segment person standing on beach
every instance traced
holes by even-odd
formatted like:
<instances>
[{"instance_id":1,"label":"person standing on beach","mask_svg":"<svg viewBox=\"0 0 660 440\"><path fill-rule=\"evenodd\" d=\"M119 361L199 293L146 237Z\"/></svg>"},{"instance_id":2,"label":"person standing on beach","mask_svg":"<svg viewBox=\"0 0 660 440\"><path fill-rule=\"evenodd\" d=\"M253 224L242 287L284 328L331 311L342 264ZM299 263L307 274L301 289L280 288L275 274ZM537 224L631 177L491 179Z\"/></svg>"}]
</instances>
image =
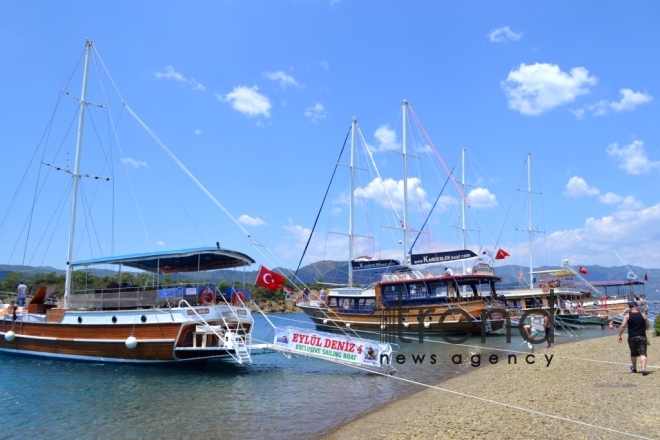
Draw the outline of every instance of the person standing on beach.
<instances>
[{"instance_id":1,"label":"person standing on beach","mask_svg":"<svg viewBox=\"0 0 660 440\"><path fill-rule=\"evenodd\" d=\"M618 342L622 343L622 335L627 325L628 327L628 343L631 353L631 364L630 369L633 373L637 373L637 359L639 356L641 363L641 373L645 376L649 374L646 370L647 358L646 352L648 343L646 335L646 331L650 326L647 316L639 311L637 302L633 301L628 303L630 311L625 317L619 329Z\"/></svg>"},{"instance_id":2,"label":"person standing on beach","mask_svg":"<svg viewBox=\"0 0 660 440\"><path fill-rule=\"evenodd\" d=\"M551 328L549 316L545 315L544 314L543 320L543 324L545 333L545 337L547 340L547 348L551 348L550 335L550 326Z\"/></svg>"},{"instance_id":3,"label":"person standing on beach","mask_svg":"<svg viewBox=\"0 0 660 440\"><path fill-rule=\"evenodd\" d=\"M21 281L18 286L17 289L17 297L16 302L17 306L21 306L25 307L26 303L27 294L28 290L26 285Z\"/></svg>"}]
</instances>

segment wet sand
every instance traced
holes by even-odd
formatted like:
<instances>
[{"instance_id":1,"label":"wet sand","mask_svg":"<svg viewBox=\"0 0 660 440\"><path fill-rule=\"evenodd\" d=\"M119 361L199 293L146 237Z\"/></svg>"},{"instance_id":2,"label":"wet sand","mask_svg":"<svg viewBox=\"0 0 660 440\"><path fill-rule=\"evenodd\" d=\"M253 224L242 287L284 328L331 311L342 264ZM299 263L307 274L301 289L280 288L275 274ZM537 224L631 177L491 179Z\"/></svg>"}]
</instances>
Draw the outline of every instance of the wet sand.
<instances>
[{"instance_id":1,"label":"wet sand","mask_svg":"<svg viewBox=\"0 0 660 440\"><path fill-rule=\"evenodd\" d=\"M630 357L625 334L621 344L617 343L616 333L603 337L554 346L550 349L537 347L533 365L525 364L525 355L518 355L518 365L509 364L500 352L500 362L470 372L436 385L453 393L436 389L428 389L388 404L322 436L323 440L366 439L588 439L660 438L660 337L652 337L649 330L648 365L649 375L634 374L629 371ZM554 356L549 366L545 356ZM481 363L491 354L487 349Z\"/></svg>"}]
</instances>

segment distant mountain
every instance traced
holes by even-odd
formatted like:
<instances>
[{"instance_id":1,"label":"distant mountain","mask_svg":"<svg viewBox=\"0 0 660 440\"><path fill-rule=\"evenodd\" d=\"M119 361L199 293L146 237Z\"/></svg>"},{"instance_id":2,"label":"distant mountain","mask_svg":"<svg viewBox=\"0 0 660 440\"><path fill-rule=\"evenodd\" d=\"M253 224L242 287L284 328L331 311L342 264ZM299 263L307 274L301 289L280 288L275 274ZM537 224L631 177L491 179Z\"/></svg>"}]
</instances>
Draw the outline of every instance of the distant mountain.
<instances>
[{"instance_id":1,"label":"distant mountain","mask_svg":"<svg viewBox=\"0 0 660 440\"><path fill-rule=\"evenodd\" d=\"M317 283L343 285L347 284L348 276L348 262L326 260L317 262L303 267L299 270L297 276L307 284L313 284ZM176 274L170 275L173 280L203 279L211 283L229 282L254 283L257 275L258 270L244 271L240 269L196 273ZM584 266L589 273L583 276L589 281L600 281L625 280L629 271L628 267L623 266L609 267L595 266ZM529 282L529 269L515 265L495 266L495 273L503 278L503 287L510 288ZM629 266L641 281L647 274L646 292L652 296L660 296L660 269L647 269L637 266ZM367 285L376 281L383 272L382 268L377 270L353 271L355 284ZM59 274L64 274L65 270L60 270L50 267L24 267L22 271L31 274L45 272L55 272ZM10 273L16 271L21 271L21 266L0 265L0 281ZM91 271L94 275L105 276L114 275L113 271L101 269L96 269ZM541 270L556 269L560 267L543 266L534 269ZM276 271L283 273L292 278L290 271L277 268ZM522 273L522 280L518 277Z\"/></svg>"}]
</instances>

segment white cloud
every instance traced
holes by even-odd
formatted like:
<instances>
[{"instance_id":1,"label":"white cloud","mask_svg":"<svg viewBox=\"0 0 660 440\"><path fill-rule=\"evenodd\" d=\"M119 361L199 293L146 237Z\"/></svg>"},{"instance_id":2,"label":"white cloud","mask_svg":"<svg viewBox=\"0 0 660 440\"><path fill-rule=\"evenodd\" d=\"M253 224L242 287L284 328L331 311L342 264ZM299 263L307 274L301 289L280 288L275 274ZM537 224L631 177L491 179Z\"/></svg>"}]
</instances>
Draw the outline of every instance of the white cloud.
<instances>
[{"instance_id":1,"label":"white cloud","mask_svg":"<svg viewBox=\"0 0 660 440\"><path fill-rule=\"evenodd\" d=\"M159 241L155 244L160 247L164 247L165 245L166 244L162 241Z\"/></svg>"},{"instance_id":2,"label":"white cloud","mask_svg":"<svg viewBox=\"0 0 660 440\"><path fill-rule=\"evenodd\" d=\"M610 192L608 192L604 195L599 197L599 201L604 204L616 204L620 203L623 199L623 197L617 194Z\"/></svg>"},{"instance_id":3,"label":"white cloud","mask_svg":"<svg viewBox=\"0 0 660 440\"><path fill-rule=\"evenodd\" d=\"M627 174L636 175L645 174L650 172L654 169L660 168L660 161L650 161L646 155L644 147L643 141L635 140L629 145L620 148L616 142L610 145L606 149L608 155L619 160L619 168L625 170Z\"/></svg>"},{"instance_id":4,"label":"white cloud","mask_svg":"<svg viewBox=\"0 0 660 440\"><path fill-rule=\"evenodd\" d=\"M180 73L176 72L174 68L169 65L165 67L165 72L154 72L157 79L171 79L177 81L186 83L192 85L194 89L203 91L206 87L201 84L194 78L187 79Z\"/></svg>"},{"instance_id":5,"label":"white cloud","mask_svg":"<svg viewBox=\"0 0 660 440\"><path fill-rule=\"evenodd\" d=\"M143 161L141 161L128 157L126 157L119 160L126 165L130 166L134 168L138 168L142 166L148 166L147 162Z\"/></svg>"},{"instance_id":6,"label":"white cloud","mask_svg":"<svg viewBox=\"0 0 660 440\"><path fill-rule=\"evenodd\" d=\"M566 186L566 190L564 193L567 197L578 198L584 196L594 196L599 195L600 191L596 188L589 186L584 179L578 176L575 176L570 178Z\"/></svg>"},{"instance_id":7,"label":"white cloud","mask_svg":"<svg viewBox=\"0 0 660 440\"><path fill-rule=\"evenodd\" d=\"M639 202L635 202L637 207L631 208L623 205L615 212L600 218L588 218L583 227L571 230L552 232L544 241L548 247L548 254L555 257L557 262L564 257L574 262L583 261L607 266L616 265L621 265L621 260L612 252L613 248L627 264L648 267L660 267L660 251L657 245L657 238L660 234L660 204L646 208L640 207Z\"/></svg>"},{"instance_id":8,"label":"white cloud","mask_svg":"<svg viewBox=\"0 0 660 440\"><path fill-rule=\"evenodd\" d=\"M510 71L507 78L501 85L508 99L508 105L510 109L518 111L523 114L536 116L561 105L574 101L577 96L589 93L588 86L595 85L597 81L596 77L590 76L588 70L582 67L572 68L569 73L562 72L557 64L537 63L533 65L520 64L519 69Z\"/></svg>"},{"instance_id":9,"label":"white cloud","mask_svg":"<svg viewBox=\"0 0 660 440\"><path fill-rule=\"evenodd\" d=\"M279 82L280 87L285 88L288 86L294 86L299 88L303 88L304 86L297 82L293 77L294 76L289 75L282 71L275 72L264 72L263 75L266 78L273 81Z\"/></svg>"},{"instance_id":10,"label":"white cloud","mask_svg":"<svg viewBox=\"0 0 660 440\"><path fill-rule=\"evenodd\" d=\"M396 151L401 150L402 146L398 141L396 132L392 129L386 124L382 125L375 131L374 136L377 142L377 146L369 146L369 149L373 152Z\"/></svg>"},{"instance_id":11,"label":"white cloud","mask_svg":"<svg viewBox=\"0 0 660 440\"><path fill-rule=\"evenodd\" d=\"M317 102L314 106L308 108L304 110L304 115L310 118L313 122L317 122L317 121L326 117L327 113L323 105Z\"/></svg>"},{"instance_id":12,"label":"white cloud","mask_svg":"<svg viewBox=\"0 0 660 440\"><path fill-rule=\"evenodd\" d=\"M488 189L484 188L476 188L471 190L467 196L468 201L471 207L476 209L487 208L491 208L497 206L498 204L496 196L491 193Z\"/></svg>"},{"instance_id":13,"label":"white cloud","mask_svg":"<svg viewBox=\"0 0 660 440\"><path fill-rule=\"evenodd\" d=\"M519 41L522 36L522 33L516 33L512 31L508 26L500 28L494 29L488 34L488 37L491 42L498 43L510 41Z\"/></svg>"},{"instance_id":14,"label":"white cloud","mask_svg":"<svg viewBox=\"0 0 660 440\"><path fill-rule=\"evenodd\" d=\"M393 204L395 209L400 212L403 208L403 180L396 180L389 178L383 180L376 178L364 187L360 187L356 188L354 194L356 198L361 198L374 200L379 204L384 207L390 208ZM408 178L408 193L409 203L413 203L422 210L428 211L431 206L427 199L427 193L421 186L421 181L417 178ZM452 199L448 197L441 198L436 209L441 211L445 209Z\"/></svg>"},{"instance_id":15,"label":"white cloud","mask_svg":"<svg viewBox=\"0 0 660 440\"><path fill-rule=\"evenodd\" d=\"M602 100L585 108L595 115L598 116L606 115L611 110L616 112L627 111L632 111L639 105L647 103L653 100L651 95L639 92L634 92L630 89L621 89L620 92L622 96L621 100L617 102L616 101L610 102ZM582 113L584 113L584 109L582 109Z\"/></svg>"},{"instance_id":16,"label":"white cloud","mask_svg":"<svg viewBox=\"0 0 660 440\"><path fill-rule=\"evenodd\" d=\"M254 218L244 214L244 215L239 216L238 221L239 223L250 226L254 226L255 227L265 225L266 223L258 217Z\"/></svg>"},{"instance_id":17,"label":"white cloud","mask_svg":"<svg viewBox=\"0 0 660 440\"><path fill-rule=\"evenodd\" d=\"M649 102L653 99L651 95L645 94L647 93L634 92L630 89L621 89L620 92L623 96L619 102L613 102L609 104L615 111L630 111L634 110L637 105L643 104Z\"/></svg>"},{"instance_id":18,"label":"white cloud","mask_svg":"<svg viewBox=\"0 0 660 440\"><path fill-rule=\"evenodd\" d=\"M270 117L271 104L268 97L258 92L258 87L254 86L251 88L244 86L234 87L233 91L224 96L217 94L218 99L224 102L229 102L234 109L250 117L261 116Z\"/></svg>"},{"instance_id":19,"label":"white cloud","mask_svg":"<svg viewBox=\"0 0 660 440\"><path fill-rule=\"evenodd\" d=\"M194 132L195 135L199 135L203 132L199 129L195 129Z\"/></svg>"}]
</instances>

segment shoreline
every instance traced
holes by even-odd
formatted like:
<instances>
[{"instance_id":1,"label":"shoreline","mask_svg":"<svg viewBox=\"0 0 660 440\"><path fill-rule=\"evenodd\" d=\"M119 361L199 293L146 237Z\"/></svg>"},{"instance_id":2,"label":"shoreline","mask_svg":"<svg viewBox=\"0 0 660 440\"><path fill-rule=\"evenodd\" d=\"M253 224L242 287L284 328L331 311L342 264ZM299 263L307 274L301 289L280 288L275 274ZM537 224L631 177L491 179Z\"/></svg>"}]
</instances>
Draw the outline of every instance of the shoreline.
<instances>
[{"instance_id":1,"label":"shoreline","mask_svg":"<svg viewBox=\"0 0 660 440\"><path fill-rule=\"evenodd\" d=\"M504 358L487 368L479 368L433 385L444 390L429 388L400 399L390 402L320 436L323 440L424 438L443 439L471 439L507 437L516 439L547 438L558 439L593 438L624 439L631 435L643 438L660 438L660 349L660 337L651 336L649 331L648 366L649 376L629 372L630 358L626 338L621 344L617 344L617 333L601 337L561 344L535 350L537 362L533 365L509 365ZM547 367L544 355L553 356L551 364ZM520 355L519 363L525 356Z\"/></svg>"}]
</instances>

